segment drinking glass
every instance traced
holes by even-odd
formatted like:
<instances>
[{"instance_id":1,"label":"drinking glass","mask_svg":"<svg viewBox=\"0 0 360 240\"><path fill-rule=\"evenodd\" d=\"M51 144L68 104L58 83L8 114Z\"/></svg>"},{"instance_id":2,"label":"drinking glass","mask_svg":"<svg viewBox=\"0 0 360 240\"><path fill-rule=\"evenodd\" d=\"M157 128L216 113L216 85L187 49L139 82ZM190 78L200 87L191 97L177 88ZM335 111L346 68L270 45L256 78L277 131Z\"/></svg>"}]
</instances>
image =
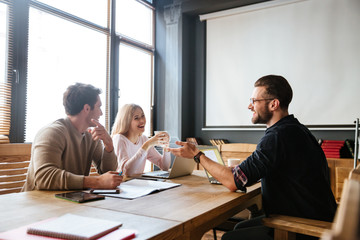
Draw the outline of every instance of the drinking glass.
<instances>
[{"instance_id":1,"label":"drinking glass","mask_svg":"<svg viewBox=\"0 0 360 240\"><path fill-rule=\"evenodd\" d=\"M165 149L165 148L169 148L170 136L168 132L166 131L154 131L154 134L157 135L158 133L162 133L161 137L162 135L165 138L164 141L159 140L158 144L156 145L159 146Z\"/></svg>"}]
</instances>

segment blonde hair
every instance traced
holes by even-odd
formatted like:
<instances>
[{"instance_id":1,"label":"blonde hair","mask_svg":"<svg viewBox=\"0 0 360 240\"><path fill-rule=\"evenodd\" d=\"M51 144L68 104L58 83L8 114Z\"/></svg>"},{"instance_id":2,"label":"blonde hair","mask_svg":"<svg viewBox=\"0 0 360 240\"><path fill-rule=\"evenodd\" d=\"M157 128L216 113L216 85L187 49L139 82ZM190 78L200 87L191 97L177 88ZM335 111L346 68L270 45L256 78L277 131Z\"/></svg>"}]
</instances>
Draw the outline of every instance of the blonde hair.
<instances>
[{"instance_id":1,"label":"blonde hair","mask_svg":"<svg viewBox=\"0 0 360 240\"><path fill-rule=\"evenodd\" d=\"M114 122L111 134L112 137L117 134L125 134L129 131L131 123L135 110L139 108L143 111L141 107L139 105L135 104L126 104L122 106L122 107L118 112Z\"/></svg>"}]
</instances>

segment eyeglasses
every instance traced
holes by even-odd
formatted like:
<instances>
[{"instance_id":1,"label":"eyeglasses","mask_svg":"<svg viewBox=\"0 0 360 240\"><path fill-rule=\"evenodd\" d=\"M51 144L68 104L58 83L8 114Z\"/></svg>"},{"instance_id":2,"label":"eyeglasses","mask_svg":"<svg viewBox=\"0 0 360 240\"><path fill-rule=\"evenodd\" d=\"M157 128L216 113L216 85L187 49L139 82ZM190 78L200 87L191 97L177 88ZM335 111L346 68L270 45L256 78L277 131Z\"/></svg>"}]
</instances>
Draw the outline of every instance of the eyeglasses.
<instances>
[{"instance_id":1,"label":"eyeglasses","mask_svg":"<svg viewBox=\"0 0 360 240\"><path fill-rule=\"evenodd\" d=\"M253 106L255 102L259 101L270 100L274 100L274 98L260 99L250 98L250 102Z\"/></svg>"}]
</instances>

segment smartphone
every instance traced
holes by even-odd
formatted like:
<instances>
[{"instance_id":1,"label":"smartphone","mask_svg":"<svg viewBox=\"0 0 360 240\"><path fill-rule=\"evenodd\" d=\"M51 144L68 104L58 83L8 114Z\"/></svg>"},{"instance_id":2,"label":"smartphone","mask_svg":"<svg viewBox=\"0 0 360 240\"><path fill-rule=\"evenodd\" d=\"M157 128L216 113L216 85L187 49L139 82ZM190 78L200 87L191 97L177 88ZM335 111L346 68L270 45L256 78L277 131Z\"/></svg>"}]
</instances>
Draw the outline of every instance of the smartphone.
<instances>
[{"instance_id":1,"label":"smartphone","mask_svg":"<svg viewBox=\"0 0 360 240\"><path fill-rule=\"evenodd\" d=\"M90 189L90 193L97 194L118 194L120 193L120 189L92 189L91 191Z\"/></svg>"},{"instance_id":2,"label":"smartphone","mask_svg":"<svg viewBox=\"0 0 360 240\"><path fill-rule=\"evenodd\" d=\"M67 193L63 193L55 194L55 197L71 201L79 203L88 202L90 201L101 200L105 199L105 196L103 196L95 194L83 192L69 192Z\"/></svg>"}]
</instances>

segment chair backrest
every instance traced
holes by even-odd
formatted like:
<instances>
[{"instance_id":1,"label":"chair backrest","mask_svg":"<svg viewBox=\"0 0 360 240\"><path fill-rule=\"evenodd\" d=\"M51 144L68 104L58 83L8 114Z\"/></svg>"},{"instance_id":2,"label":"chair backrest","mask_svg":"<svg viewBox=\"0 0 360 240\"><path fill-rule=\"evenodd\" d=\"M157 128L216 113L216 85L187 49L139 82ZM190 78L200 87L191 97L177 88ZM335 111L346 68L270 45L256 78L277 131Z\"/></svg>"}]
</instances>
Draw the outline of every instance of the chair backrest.
<instances>
[{"instance_id":1,"label":"chair backrest","mask_svg":"<svg viewBox=\"0 0 360 240\"><path fill-rule=\"evenodd\" d=\"M331 230L324 233L322 237L323 240L356 240L360 239L360 228L359 230L360 222L360 165L358 165L356 169L354 169L350 172L349 179L345 180L340 203L336 213L335 219Z\"/></svg>"},{"instance_id":2,"label":"chair backrest","mask_svg":"<svg viewBox=\"0 0 360 240\"><path fill-rule=\"evenodd\" d=\"M257 144L241 143L229 143L231 144L226 144L218 145L221 155L226 165L227 165L228 159L231 158L236 158L241 160L239 161L243 161L255 151L256 149Z\"/></svg>"},{"instance_id":3,"label":"chair backrest","mask_svg":"<svg viewBox=\"0 0 360 240\"><path fill-rule=\"evenodd\" d=\"M334 195L337 202L340 202L341 196L343 190L343 186L345 181L349 176L350 173L353 168L347 167L337 167L335 170L335 188Z\"/></svg>"},{"instance_id":4,"label":"chair backrest","mask_svg":"<svg viewBox=\"0 0 360 240\"><path fill-rule=\"evenodd\" d=\"M347 158L327 158L327 160L329 168L330 180L331 188L335 197L336 201L339 202L341 197L341 194L343 187L344 180L348 178L350 172L353 168L354 163L353 159Z\"/></svg>"},{"instance_id":5,"label":"chair backrest","mask_svg":"<svg viewBox=\"0 0 360 240\"><path fill-rule=\"evenodd\" d=\"M89 176L99 176L99 175L95 166L92 164L91 167L90 171Z\"/></svg>"},{"instance_id":6,"label":"chair backrest","mask_svg":"<svg viewBox=\"0 0 360 240\"><path fill-rule=\"evenodd\" d=\"M355 169L351 171L349 178L355 180L360 181L360 165L359 163Z\"/></svg>"},{"instance_id":7,"label":"chair backrest","mask_svg":"<svg viewBox=\"0 0 360 240\"><path fill-rule=\"evenodd\" d=\"M0 195L9 193L20 192L25 182L29 163L30 163L31 151L31 144L0 144Z\"/></svg>"},{"instance_id":8,"label":"chair backrest","mask_svg":"<svg viewBox=\"0 0 360 240\"><path fill-rule=\"evenodd\" d=\"M31 144L14 144L0 144L0 195L10 193L20 192L26 180L26 177L31 156ZM97 176L99 175L94 165L91 165L90 176Z\"/></svg>"}]
</instances>

